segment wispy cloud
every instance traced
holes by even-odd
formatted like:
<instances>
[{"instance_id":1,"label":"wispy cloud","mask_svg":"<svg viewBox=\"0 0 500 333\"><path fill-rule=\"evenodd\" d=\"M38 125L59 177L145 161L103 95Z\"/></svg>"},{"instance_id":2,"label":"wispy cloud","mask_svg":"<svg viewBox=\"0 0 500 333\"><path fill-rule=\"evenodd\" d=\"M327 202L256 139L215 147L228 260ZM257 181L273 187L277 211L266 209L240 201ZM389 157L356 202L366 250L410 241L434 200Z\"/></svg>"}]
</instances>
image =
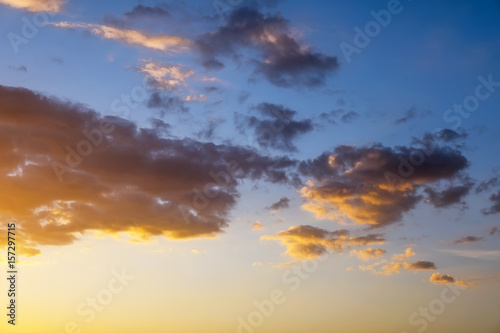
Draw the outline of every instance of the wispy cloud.
<instances>
[{"instance_id":1,"label":"wispy cloud","mask_svg":"<svg viewBox=\"0 0 500 333\"><path fill-rule=\"evenodd\" d=\"M492 260L496 260L500 258L500 250L466 250L446 249L441 249L437 251L451 254L462 257L477 259Z\"/></svg>"},{"instance_id":2,"label":"wispy cloud","mask_svg":"<svg viewBox=\"0 0 500 333\"><path fill-rule=\"evenodd\" d=\"M96 35L104 39L109 39L119 41L131 45L135 45L158 50L174 53L189 50L191 45L191 41L182 37L163 34L149 34L135 30L117 28L104 25L86 23L62 21L62 22L46 23L55 27L64 28L79 28L87 30Z\"/></svg>"}]
</instances>

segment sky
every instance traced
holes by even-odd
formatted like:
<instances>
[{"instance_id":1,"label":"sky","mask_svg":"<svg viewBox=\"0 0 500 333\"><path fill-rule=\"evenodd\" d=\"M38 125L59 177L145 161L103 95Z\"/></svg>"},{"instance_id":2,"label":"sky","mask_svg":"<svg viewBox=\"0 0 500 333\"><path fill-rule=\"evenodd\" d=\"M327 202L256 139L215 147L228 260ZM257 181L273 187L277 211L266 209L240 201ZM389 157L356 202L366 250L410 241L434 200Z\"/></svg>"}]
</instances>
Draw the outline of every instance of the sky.
<instances>
[{"instance_id":1,"label":"sky","mask_svg":"<svg viewBox=\"0 0 500 333\"><path fill-rule=\"evenodd\" d=\"M2 321L1 332L46 333L162 332L203 333L321 333L500 332L500 158L498 154L500 110L500 1L403 0L399 1L186 0L158 1L0 0L0 248ZM8 230L15 223L15 296L9 296ZM14 299L15 321L8 313Z\"/></svg>"}]
</instances>

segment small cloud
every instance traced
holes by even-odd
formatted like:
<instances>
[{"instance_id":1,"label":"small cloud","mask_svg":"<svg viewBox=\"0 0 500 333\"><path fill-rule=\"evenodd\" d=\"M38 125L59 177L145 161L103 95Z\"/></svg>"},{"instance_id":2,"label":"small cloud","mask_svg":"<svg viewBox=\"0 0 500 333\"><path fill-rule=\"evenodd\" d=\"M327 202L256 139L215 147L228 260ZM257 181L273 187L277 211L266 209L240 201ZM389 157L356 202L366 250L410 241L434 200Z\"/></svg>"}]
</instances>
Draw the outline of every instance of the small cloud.
<instances>
[{"instance_id":1,"label":"small cloud","mask_svg":"<svg viewBox=\"0 0 500 333\"><path fill-rule=\"evenodd\" d=\"M52 56L51 61L57 64L62 65L64 64L64 60L61 58L57 57L53 57Z\"/></svg>"},{"instance_id":2,"label":"small cloud","mask_svg":"<svg viewBox=\"0 0 500 333\"><path fill-rule=\"evenodd\" d=\"M472 242L476 242L484 240L484 238L483 237L469 236L465 236L467 237L462 237L456 240L451 241L450 244L459 245L463 245L468 244Z\"/></svg>"},{"instance_id":3,"label":"small cloud","mask_svg":"<svg viewBox=\"0 0 500 333\"><path fill-rule=\"evenodd\" d=\"M252 263L253 268L254 267L258 267L262 266L262 263L260 262L256 262Z\"/></svg>"},{"instance_id":4,"label":"small cloud","mask_svg":"<svg viewBox=\"0 0 500 333\"><path fill-rule=\"evenodd\" d=\"M492 178L483 182L479 185L478 186L475 191L476 193L480 193L484 191L488 191L491 188L496 186L500 184L500 181L498 177L493 177L495 178Z\"/></svg>"},{"instance_id":5,"label":"small cloud","mask_svg":"<svg viewBox=\"0 0 500 333\"><path fill-rule=\"evenodd\" d=\"M493 235L497 232L500 232L500 231L496 226L492 226L490 229L489 235Z\"/></svg>"},{"instance_id":6,"label":"small cloud","mask_svg":"<svg viewBox=\"0 0 500 333\"><path fill-rule=\"evenodd\" d=\"M403 254L394 254L392 258L392 260L397 261L408 261L410 257L415 255L415 253L411 248L407 248Z\"/></svg>"},{"instance_id":7,"label":"small cloud","mask_svg":"<svg viewBox=\"0 0 500 333\"><path fill-rule=\"evenodd\" d=\"M378 258L384 256L386 253L386 251L381 249L375 248L368 248L364 250L351 250L350 255L352 256L356 256L360 259L365 261L369 261L369 260Z\"/></svg>"},{"instance_id":8,"label":"small cloud","mask_svg":"<svg viewBox=\"0 0 500 333\"><path fill-rule=\"evenodd\" d=\"M192 253L196 255L200 254L200 251L196 249L192 249L191 252Z\"/></svg>"},{"instance_id":9,"label":"small cloud","mask_svg":"<svg viewBox=\"0 0 500 333\"><path fill-rule=\"evenodd\" d=\"M238 96L237 101L238 99L238 103L242 104L247 101L250 96L250 92L246 91L241 91Z\"/></svg>"},{"instance_id":10,"label":"small cloud","mask_svg":"<svg viewBox=\"0 0 500 333\"><path fill-rule=\"evenodd\" d=\"M347 267L346 269L347 271L351 271L355 268L351 267Z\"/></svg>"},{"instance_id":11,"label":"small cloud","mask_svg":"<svg viewBox=\"0 0 500 333\"><path fill-rule=\"evenodd\" d=\"M341 117L341 121L345 123L350 123L354 120L360 116L357 112L353 111L349 111L349 112L345 114Z\"/></svg>"},{"instance_id":12,"label":"small cloud","mask_svg":"<svg viewBox=\"0 0 500 333\"><path fill-rule=\"evenodd\" d=\"M215 82L219 81L219 79L215 77L210 77L204 76L200 78L200 81L207 82Z\"/></svg>"},{"instance_id":13,"label":"small cloud","mask_svg":"<svg viewBox=\"0 0 500 333\"><path fill-rule=\"evenodd\" d=\"M271 206L267 207L267 208L271 210L272 213L274 213L278 212L283 209L289 208L289 203L290 201L291 200L286 197L282 197L279 201L272 204Z\"/></svg>"},{"instance_id":14,"label":"small cloud","mask_svg":"<svg viewBox=\"0 0 500 333\"><path fill-rule=\"evenodd\" d=\"M27 74L27 67L25 66L19 66L17 67L13 66L9 66L9 69L16 71L26 72Z\"/></svg>"},{"instance_id":15,"label":"small cloud","mask_svg":"<svg viewBox=\"0 0 500 333\"><path fill-rule=\"evenodd\" d=\"M432 262L419 260L419 261L412 263L406 264L405 267L406 269L411 270L433 270L437 269L436 265Z\"/></svg>"},{"instance_id":16,"label":"small cloud","mask_svg":"<svg viewBox=\"0 0 500 333\"><path fill-rule=\"evenodd\" d=\"M257 221L252 223L252 230L260 230L264 229L264 225L261 222Z\"/></svg>"},{"instance_id":17,"label":"small cloud","mask_svg":"<svg viewBox=\"0 0 500 333\"><path fill-rule=\"evenodd\" d=\"M469 284L462 280L457 280L451 276L446 274L442 276L438 271L437 273L433 273L429 280L431 282L435 284L453 284L461 286L468 286L473 284Z\"/></svg>"}]
</instances>

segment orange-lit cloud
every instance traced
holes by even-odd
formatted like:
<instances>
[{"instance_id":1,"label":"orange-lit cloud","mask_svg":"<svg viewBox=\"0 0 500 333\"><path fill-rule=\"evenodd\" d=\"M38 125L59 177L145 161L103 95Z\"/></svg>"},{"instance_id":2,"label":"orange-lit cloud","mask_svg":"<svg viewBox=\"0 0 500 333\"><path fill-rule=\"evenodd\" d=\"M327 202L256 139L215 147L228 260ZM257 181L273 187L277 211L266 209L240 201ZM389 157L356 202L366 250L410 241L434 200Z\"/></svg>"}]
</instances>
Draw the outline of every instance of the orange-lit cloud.
<instances>
[{"instance_id":1,"label":"orange-lit cloud","mask_svg":"<svg viewBox=\"0 0 500 333\"><path fill-rule=\"evenodd\" d=\"M258 221L252 223L252 229L255 230L260 230L264 229L264 225L260 222Z\"/></svg>"},{"instance_id":2,"label":"orange-lit cloud","mask_svg":"<svg viewBox=\"0 0 500 333\"><path fill-rule=\"evenodd\" d=\"M411 248L407 248L403 254L396 254L392 256L392 261L385 260L369 265L360 265L358 269L365 271L370 271L374 273L388 276L393 274L398 273L402 270L432 270L437 269L433 262L419 260L419 261L412 263L407 262L411 256L415 255L415 252Z\"/></svg>"},{"instance_id":3,"label":"orange-lit cloud","mask_svg":"<svg viewBox=\"0 0 500 333\"><path fill-rule=\"evenodd\" d=\"M433 273L429 280L431 282L435 284L454 284L462 286L470 286L474 284L468 283L464 282L466 281L461 280L457 280L451 276L446 274L442 276L438 271L437 273Z\"/></svg>"},{"instance_id":4,"label":"orange-lit cloud","mask_svg":"<svg viewBox=\"0 0 500 333\"><path fill-rule=\"evenodd\" d=\"M351 256L356 256L360 259L365 261L369 261L369 260L378 258L384 256L386 252L385 250L376 248L368 248L364 250L351 250L350 253Z\"/></svg>"},{"instance_id":5,"label":"orange-lit cloud","mask_svg":"<svg viewBox=\"0 0 500 333\"><path fill-rule=\"evenodd\" d=\"M264 240L275 240L280 242L287 247L286 253L295 258L302 260L316 258L331 251L343 252L345 247L358 246L363 246L373 244L383 244L386 240L377 234L370 234L366 236L355 237L351 237L349 231L345 230L329 231L319 228L307 225L291 226L288 230L281 231L276 235L265 235L260 238Z\"/></svg>"},{"instance_id":6,"label":"orange-lit cloud","mask_svg":"<svg viewBox=\"0 0 500 333\"><path fill-rule=\"evenodd\" d=\"M136 30L122 29L103 25L74 22L57 22L48 24L61 28L79 28L87 30L104 39L109 39L119 41L131 45L136 45L148 48L174 53L188 50L191 46L191 41L182 37L162 34L147 34Z\"/></svg>"},{"instance_id":7,"label":"orange-lit cloud","mask_svg":"<svg viewBox=\"0 0 500 333\"><path fill-rule=\"evenodd\" d=\"M411 248L407 248L403 254L395 254L392 256L392 260L395 261L408 261L410 257L415 255L415 253Z\"/></svg>"},{"instance_id":8,"label":"orange-lit cloud","mask_svg":"<svg viewBox=\"0 0 500 333\"><path fill-rule=\"evenodd\" d=\"M0 0L0 4L7 5L14 8L26 10L32 12L42 12L55 13L60 12L65 2L64 0Z\"/></svg>"}]
</instances>

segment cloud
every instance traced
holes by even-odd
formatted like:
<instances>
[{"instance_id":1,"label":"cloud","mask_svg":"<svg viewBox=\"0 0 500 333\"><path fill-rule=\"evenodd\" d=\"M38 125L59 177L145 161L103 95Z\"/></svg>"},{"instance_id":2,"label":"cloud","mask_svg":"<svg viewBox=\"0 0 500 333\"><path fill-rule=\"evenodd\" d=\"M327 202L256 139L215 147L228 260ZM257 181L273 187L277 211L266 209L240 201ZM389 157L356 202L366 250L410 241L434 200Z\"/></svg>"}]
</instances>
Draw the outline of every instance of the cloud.
<instances>
[{"instance_id":1,"label":"cloud","mask_svg":"<svg viewBox=\"0 0 500 333\"><path fill-rule=\"evenodd\" d=\"M262 230L264 229L264 225L261 222L257 221L252 223L252 230Z\"/></svg>"},{"instance_id":2,"label":"cloud","mask_svg":"<svg viewBox=\"0 0 500 333\"><path fill-rule=\"evenodd\" d=\"M283 87L298 87L302 86L311 87L324 85L327 74L338 67L337 58L313 51L304 44L298 41L291 32L288 21L279 14L271 15L265 15L252 8L240 8L233 11L224 25L216 31L200 36L196 42L197 48L201 55L204 66L209 69L220 69L224 67L221 58L229 58L240 60L243 56L239 49L248 48L258 51L258 57L248 60L254 67L254 74L263 76L272 84Z\"/></svg>"},{"instance_id":3,"label":"cloud","mask_svg":"<svg viewBox=\"0 0 500 333\"><path fill-rule=\"evenodd\" d=\"M474 183L470 182L463 185L456 186L452 186L442 191L438 191L428 186L424 191L428 195L427 202L428 202L437 208L441 208L450 206L456 204L461 203L465 205L465 202L461 201L464 197L468 195Z\"/></svg>"},{"instance_id":4,"label":"cloud","mask_svg":"<svg viewBox=\"0 0 500 333\"><path fill-rule=\"evenodd\" d=\"M394 123L397 125L401 124L406 123L410 120L411 120L419 116L422 117L427 116L425 115L430 115L432 112L428 110L423 111L425 110L418 111L416 107L412 107L407 110L407 111L403 113L402 117L395 120L394 119Z\"/></svg>"},{"instance_id":5,"label":"cloud","mask_svg":"<svg viewBox=\"0 0 500 333\"><path fill-rule=\"evenodd\" d=\"M348 219L356 223L367 224L374 226L385 226L400 221L405 213L413 209L422 197L418 191L421 186L444 179L457 179L461 171L468 167L468 161L458 150L447 147L434 147L433 152L427 156L420 152L424 157L419 166L412 167L407 159L417 151L415 148L401 146L394 148L385 147L379 144L368 147L361 147L342 145L335 148L333 152L326 152L313 160L302 161L299 166L299 171L302 175L310 178L300 192L307 202L302 206L305 210L312 212L319 219L330 219L344 222ZM402 172L408 172L408 165L412 172L405 178L398 175Z\"/></svg>"},{"instance_id":6,"label":"cloud","mask_svg":"<svg viewBox=\"0 0 500 333\"><path fill-rule=\"evenodd\" d=\"M352 111L347 111L343 109L334 109L329 112L324 112L319 115L320 122L327 122L331 124L337 124L337 121L340 121L344 123L351 123L356 119L360 117L360 116L357 112L350 110Z\"/></svg>"},{"instance_id":7,"label":"cloud","mask_svg":"<svg viewBox=\"0 0 500 333\"><path fill-rule=\"evenodd\" d=\"M132 234L139 240L161 235L170 238L214 237L230 224L228 214L239 198L238 184L241 179L262 180L273 183L289 183L290 168L296 168L296 161L283 157L267 157L242 147L200 142L188 139L168 139L163 137L164 126L149 128L139 128L133 123L121 118L110 116L103 117L79 104L72 104L44 96L25 89L0 86L0 185L4 190L0 202L0 218L18 223L20 236L26 246L36 249L42 245L69 245L82 235L95 233L114 234L122 232Z\"/></svg>"},{"instance_id":8,"label":"cloud","mask_svg":"<svg viewBox=\"0 0 500 333\"><path fill-rule=\"evenodd\" d=\"M159 5L152 7L140 4L136 6L130 11L125 13L124 16L131 19L140 18L166 18L171 16L167 9L165 5Z\"/></svg>"},{"instance_id":9,"label":"cloud","mask_svg":"<svg viewBox=\"0 0 500 333\"><path fill-rule=\"evenodd\" d=\"M489 199L489 200L493 202L493 204L490 208L484 209L483 208L482 212L484 215L488 215L500 213L500 189L496 194L492 194Z\"/></svg>"},{"instance_id":10,"label":"cloud","mask_svg":"<svg viewBox=\"0 0 500 333\"><path fill-rule=\"evenodd\" d=\"M411 248L407 248L403 254L395 254L392 256L392 260L397 261L408 261L410 257L415 255L415 253Z\"/></svg>"},{"instance_id":11,"label":"cloud","mask_svg":"<svg viewBox=\"0 0 500 333\"><path fill-rule=\"evenodd\" d=\"M296 153L297 149L293 142L297 138L313 130L312 120L308 119L299 120L299 121L292 119L298 113L282 105L278 105L270 103L261 103L252 109L258 111L263 118L258 118L255 116L245 116L237 117L237 126L243 134L247 129L252 129L256 138L257 144L264 148L272 148L283 151Z\"/></svg>"},{"instance_id":12,"label":"cloud","mask_svg":"<svg viewBox=\"0 0 500 333\"><path fill-rule=\"evenodd\" d=\"M392 257L392 261L385 260L369 265L360 265L358 269L365 271L370 271L373 273L388 276L395 274L400 273L401 270L432 270L437 269L433 262L420 260L413 263L407 263L410 257L415 255L415 252L411 248L407 248L403 254L394 254Z\"/></svg>"},{"instance_id":13,"label":"cloud","mask_svg":"<svg viewBox=\"0 0 500 333\"><path fill-rule=\"evenodd\" d=\"M146 104L149 108L158 109L162 118L167 114L175 112L188 112L189 109L184 104L185 100L178 96L174 95L161 93L159 92L154 92L149 98Z\"/></svg>"},{"instance_id":14,"label":"cloud","mask_svg":"<svg viewBox=\"0 0 500 333\"><path fill-rule=\"evenodd\" d=\"M273 213L278 212L283 209L289 208L289 205L290 199L286 197L282 197L279 201L272 204L272 205L268 207Z\"/></svg>"},{"instance_id":15,"label":"cloud","mask_svg":"<svg viewBox=\"0 0 500 333\"><path fill-rule=\"evenodd\" d=\"M498 232L500 232L500 231L496 226L492 226L490 229L489 235L493 235Z\"/></svg>"},{"instance_id":16,"label":"cloud","mask_svg":"<svg viewBox=\"0 0 500 333\"><path fill-rule=\"evenodd\" d=\"M194 75L194 71L191 69L183 69L181 65L175 65L159 62L154 62L143 60L141 65L137 67L137 71L145 73L147 79L149 84L156 89L171 91L180 87L181 86L187 86L186 79Z\"/></svg>"},{"instance_id":17,"label":"cloud","mask_svg":"<svg viewBox=\"0 0 500 333\"><path fill-rule=\"evenodd\" d=\"M475 242L484 240L484 238L482 237L470 236L466 236L450 242L450 244L459 245L463 245L468 244L472 242Z\"/></svg>"},{"instance_id":18,"label":"cloud","mask_svg":"<svg viewBox=\"0 0 500 333\"><path fill-rule=\"evenodd\" d=\"M40 12L55 13L60 12L65 2L64 0L0 0L0 4L4 4L17 9L21 9L26 10L30 12Z\"/></svg>"},{"instance_id":19,"label":"cloud","mask_svg":"<svg viewBox=\"0 0 500 333\"><path fill-rule=\"evenodd\" d=\"M496 260L500 259L500 250L467 250L445 249L441 249L440 252L448 253L451 254L462 257L475 259L492 260Z\"/></svg>"},{"instance_id":20,"label":"cloud","mask_svg":"<svg viewBox=\"0 0 500 333\"><path fill-rule=\"evenodd\" d=\"M384 256L386 253L386 251L382 249L374 248L368 248L364 250L351 250L350 253L351 256L356 256L360 259L365 261L369 261L369 260L378 258Z\"/></svg>"},{"instance_id":21,"label":"cloud","mask_svg":"<svg viewBox=\"0 0 500 333\"><path fill-rule=\"evenodd\" d=\"M342 114L341 121L342 121L346 123L350 123L355 119L359 117L359 114L353 111L350 111L343 115Z\"/></svg>"},{"instance_id":22,"label":"cloud","mask_svg":"<svg viewBox=\"0 0 500 333\"><path fill-rule=\"evenodd\" d=\"M419 260L419 261L412 263L406 264L405 267L406 269L411 270L433 270L437 269L436 265L432 262Z\"/></svg>"},{"instance_id":23,"label":"cloud","mask_svg":"<svg viewBox=\"0 0 500 333\"><path fill-rule=\"evenodd\" d=\"M358 246L364 246L372 244L383 244L386 240L379 234L370 234L365 236L355 237L351 237L349 231L345 230L329 231L308 225L291 226L288 230L281 231L276 235L265 235L260 238L263 240L274 240L278 241L283 245L287 247L286 253L295 258L302 260L316 258L331 251L342 253L345 247Z\"/></svg>"},{"instance_id":24,"label":"cloud","mask_svg":"<svg viewBox=\"0 0 500 333\"><path fill-rule=\"evenodd\" d=\"M479 193L490 190L490 188L495 187L500 184L500 179L499 181L498 177L495 177L483 182L479 185L478 186L475 191L477 193Z\"/></svg>"},{"instance_id":25,"label":"cloud","mask_svg":"<svg viewBox=\"0 0 500 333\"><path fill-rule=\"evenodd\" d=\"M104 25L84 23L74 22L50 22L46 24L61 28L79 28L87 30L96 35L104 39L108 39L117 41L132 45L139 46L164 51L170 53L176 53L188 50L191 48L191 41L182 37L163 34L149 34L140 31L128 29L123 29Z\"/></svg>"},{"instance_id":26,"label":"cloud","mask_svg":"<svg viewBox=\"0 0 500 333\"><path fill-rule=\"evenodd\" d=\"M237 101L238 99L238 103L242 104L246 102L250 96L250 92L246 91L241 91L238 96Z\"/></svg>"},{"instance_id":27,"label":"cloud","mask_svg":"<svg viewBox=\"0 0 500 333\"><path fill-rule=\"evenodd\" d=\"M19 66L17 67L13 66L9 66L9 69L16 71L21 71L27 73L27 67L25 66Z\"/></svg>"},{"instance_id":28,"label":"cloud","mask_svg":"<svg viewBox=\"0 0 500 333\"><path fill-rule=\"evenodd\" d=\"M389 262L386 260L382 260L382 261L369 265L360 265L358 268L361 270L366 271L370 271L373 273L388 276L399 273L404 267L403 263L393 262ZM379 269L378 266L382 266Z\"/></svg>"},{"instance_id":29,"label":"cloud","mask_svg":"<svg viewBox=\"0 0 500 333\"><path fill-rule=\"evenodd\" d=\"M415 118L416 114L416 108L414 107L409 108L404 114L402 118L397 119L393 122L396 124L399 124L404 123L411 119Z\"/></svg>"},{"instance_id":30,"label":"cloud","mask_svg":"<svg viewBox=\"0 0 500 333\"><path fill-rule=\"evenodd\" d=\"M429 280L431 282L435 284L454 284L462 286L469 286L472 285L467 283L462 280L457 280L451 276L446 274L442 276L438 271L437 273L433 273Z\"/></svg>"}]
</instances>

